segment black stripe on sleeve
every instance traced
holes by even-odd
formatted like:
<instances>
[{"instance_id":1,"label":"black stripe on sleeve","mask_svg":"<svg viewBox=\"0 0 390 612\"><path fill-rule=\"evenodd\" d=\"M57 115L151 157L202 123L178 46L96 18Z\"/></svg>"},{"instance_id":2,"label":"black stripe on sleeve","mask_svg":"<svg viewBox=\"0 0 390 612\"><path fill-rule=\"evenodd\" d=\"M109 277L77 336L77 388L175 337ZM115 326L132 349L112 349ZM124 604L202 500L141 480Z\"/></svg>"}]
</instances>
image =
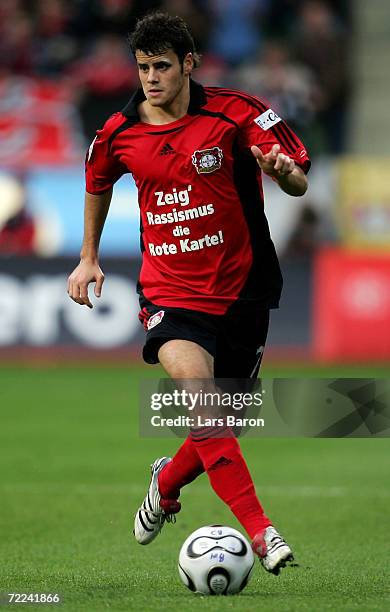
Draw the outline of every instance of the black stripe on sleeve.
<instances>
[{"instance_id":1,"label":"black stripe on sleeve","mask_svg":"<svg viewBox=\"0 0 390 612\"><path fill-rule=\"evenodd\" d=\"M218 96L227 97L236 97L245 101L252 106L261 112L265 112L269 108L259 100L245 93L232 90L221 90L208 94L208 97L213 98Z\"/></svg>"},{"instance_id":2,"label":"black stripe on sleeve","mask_svg":"<svg viewBox=\"0 0 390 612\"><path fill-rule=\"evenodd\" d=\"M299 149L301 145L300 144L293 133L288 127L286 123L282 120L282 122L280 122L274 126L274 130L278 133L280 131L285 139L290 145L293 150Z\"/></svg>"},{"instance_id":3,"label":"black stripe on sleeve","mask_svg":"<svg viewBox=\"0 0 390 612\"><path fill-rule=\"evenodd\" d=\"M114 131L109 138L108 143L108 151L111 152L111 147L114 139L117 135L126 130L130 128L136 123L139 121L135 118L134 117L127 119L117 128Z\"/></svg>"},{"instance_id":4,"label":"black stripe on sleeve","mask_svg":"<svg viewBox=\"0 0 390 612\"><path fill-rule=\"evenodd\" d=\"M224 114L221 112L215 112L206 110L202 108L197 112L201 115L205 116L216 117L221 119L233 125L237 128L240 126L232 119L228 117Z\"/></svg>"},{"instance_id":5,"label":"black stripe on sleeve","mask_svg":"<svg viewBox=\"0 0 390 612\"><path fill-rule=\"evenodd\" d=\"M283 119L271 129L275 136L281 143L289 154L293 154L302 146L296 136ZM263 104L260 100L255 97L245 93L227 89L219 88L210 88L212 89L206 88L209 97L213 98L217 96L229 97L234 96L245 101L250 105L260 112L266 112L270 108Z\"/></svg>"},{"instance_id":6,"label":"black stripe on sleeve","mask_svg":"<svg viewBox=\"0 0 390 612\"><path fill-rule=\"evenodd\" d=\"M287 153L291 155L296 152L297 148L294 144L290 139L288 135L284 130L284 125L280 122L270 129L274 135L279 142L286 149Z\"/></svg>"}]
</instances>

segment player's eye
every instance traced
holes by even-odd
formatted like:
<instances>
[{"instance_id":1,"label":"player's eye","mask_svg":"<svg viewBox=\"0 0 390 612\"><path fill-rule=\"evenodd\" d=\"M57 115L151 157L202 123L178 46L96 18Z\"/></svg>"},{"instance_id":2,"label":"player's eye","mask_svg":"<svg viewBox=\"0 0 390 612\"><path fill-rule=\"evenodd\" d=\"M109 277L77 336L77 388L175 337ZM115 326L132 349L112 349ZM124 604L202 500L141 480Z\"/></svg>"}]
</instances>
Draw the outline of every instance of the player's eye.
<instances>
[{"instance_id":1,"label":"player's eye","mask_svg":"<svg viewBox=\"0 0 390 612\"><path fill-rule=\"evenodd\" d=\"M155 65L155 67L159 70L166 70L172 65L166 62L160 62Z\"/></svg>"},{"instance_id":2,"label":"player's eye","mask_svg":"<svg viewBox=\"0 0 390 612\"><path fill-rule=\"evenodd\" d=\"M147 72L149 67L148 66L148 65L141 64L143 65L138 64L138 67L141 72L145 72L145 73Z\"/></svg>"}]
</instances>

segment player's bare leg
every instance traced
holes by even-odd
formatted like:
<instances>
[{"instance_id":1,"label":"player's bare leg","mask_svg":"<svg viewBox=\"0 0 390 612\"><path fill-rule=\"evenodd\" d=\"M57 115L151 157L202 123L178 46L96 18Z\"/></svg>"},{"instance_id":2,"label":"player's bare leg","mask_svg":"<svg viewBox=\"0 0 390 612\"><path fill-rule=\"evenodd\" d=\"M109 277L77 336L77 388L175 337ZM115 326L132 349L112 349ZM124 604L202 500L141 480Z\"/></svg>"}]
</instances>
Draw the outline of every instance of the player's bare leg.
<instances>
[{"instance_id":1,"label":"player's bare leg","mask_svg":"<svg viewBox=\"0 0 390 612\"><path fill-rule=\"evenodd\" d=\"M185 340L171 340L162 345L159 351L158 355L161 365L170 377L174 379L198 379L211 380L213 377L213 369L214 359L207 351L197 344L193 342Z\"/></svg>"}]
</instances>

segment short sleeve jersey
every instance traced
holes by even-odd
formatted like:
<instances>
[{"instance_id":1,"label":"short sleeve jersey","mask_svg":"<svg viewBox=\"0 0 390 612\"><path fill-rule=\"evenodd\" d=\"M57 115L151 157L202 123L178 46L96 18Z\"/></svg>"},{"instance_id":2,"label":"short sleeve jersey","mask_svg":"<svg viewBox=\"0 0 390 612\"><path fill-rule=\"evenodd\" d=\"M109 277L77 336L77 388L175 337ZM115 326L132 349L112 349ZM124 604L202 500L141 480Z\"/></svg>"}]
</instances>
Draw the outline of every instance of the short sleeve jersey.
<instances>
[{"instance_id":1,"label":"short sleeve jersey","mask_svg":"<svg viewBox=\"0 0 390 612\"><path fill-rule=\"evenodd\" d=\"M124 110L111 116L97 134L87 153L86 166L86 190L92 194L100 194L110 189L124 173L131 173L138 189L141 224L142 264L139 281L139 293L155 305L185 308L218 315L224 314L235 305L245 308L274 308L278 306L282 285L281 273L265 215L261 172L250 150L250 145L258 145L265 154L276 144L306 172L311 168L308 155L301 141L278 115L262 100L239 91L203 86L190 80L190 102L187 114L179 120L163 125L143 124L136 109L145 98L141 89L136 92Z\"/></svg>"}]
</instances>

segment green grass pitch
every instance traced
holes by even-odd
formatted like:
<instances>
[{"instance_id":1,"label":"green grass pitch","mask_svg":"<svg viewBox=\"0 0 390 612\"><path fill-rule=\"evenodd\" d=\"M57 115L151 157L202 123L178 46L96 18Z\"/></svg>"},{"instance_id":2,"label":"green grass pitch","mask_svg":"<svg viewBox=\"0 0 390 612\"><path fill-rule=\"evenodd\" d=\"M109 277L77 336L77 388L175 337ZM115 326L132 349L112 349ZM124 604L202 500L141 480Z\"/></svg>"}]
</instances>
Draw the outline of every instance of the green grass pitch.
<instances>
[{"instance_id":1,"label":"green grass pitch","mask_svg":"<svg viewBox=\"0 0 390 612\"><path fill-rule=\"evenodd\" d=\"M182 510L175 525L167 525L153 544L141 548L131 535L133 513L144 496L149 477L149 463L160 455L174 453L178 440L139 439L137 431L138 378L156 374L156 369L132 366L19 368L3 367L0 374L0 468L0 592L59 593L63 602L59 609L67 612L111 610L211 610L264 611L364 610L368 612L390 609L386 571L389 565L388 533L390 502L389 439L242 439L242 446L266 511L294 549L299 566L286 569L279 578L267 574L258 564L250 585L238 596L213 598L194 595L180 583L176 567L178 552L184 537L201 525L218 522L240 528L233 516L211 489L204 475L182 492ZM386 370L369 371L355 370L355 376L386 376ZM26 605L0 606L4 610L26 609ZM331 370L316 370L314 375L333 376ZM267 374L287 375L284 369Z\"/></svg>"}]
</instances>

